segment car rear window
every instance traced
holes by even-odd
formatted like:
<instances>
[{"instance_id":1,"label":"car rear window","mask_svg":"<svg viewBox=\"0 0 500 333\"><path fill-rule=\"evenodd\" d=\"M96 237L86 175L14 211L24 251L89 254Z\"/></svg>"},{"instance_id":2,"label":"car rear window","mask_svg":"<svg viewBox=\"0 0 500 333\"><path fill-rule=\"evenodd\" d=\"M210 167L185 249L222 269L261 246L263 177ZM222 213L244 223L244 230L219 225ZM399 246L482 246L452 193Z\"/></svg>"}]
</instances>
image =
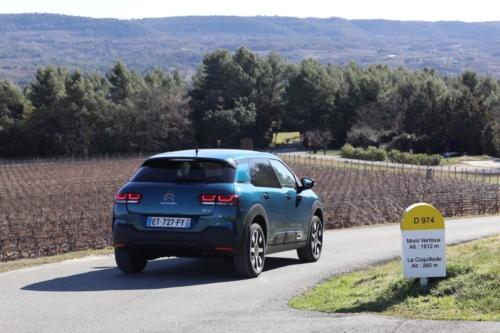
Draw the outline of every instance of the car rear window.
<instances>
[{"instance_id":1,"label":"car rear window","mask_svg":"<svg viewBox=\"0 0 500 333\"><path fill-rule=\"evenodd\" d=\"M199 159L187 159L164 158L160 159L154 159L146 160L141 167L132 178L130 182L145 182L168 183L180 183L185 182L190 183L194 182L209 183L233 183L235 178L236 171L235 166L226 161Z\"/></svg>"}]
</instances>

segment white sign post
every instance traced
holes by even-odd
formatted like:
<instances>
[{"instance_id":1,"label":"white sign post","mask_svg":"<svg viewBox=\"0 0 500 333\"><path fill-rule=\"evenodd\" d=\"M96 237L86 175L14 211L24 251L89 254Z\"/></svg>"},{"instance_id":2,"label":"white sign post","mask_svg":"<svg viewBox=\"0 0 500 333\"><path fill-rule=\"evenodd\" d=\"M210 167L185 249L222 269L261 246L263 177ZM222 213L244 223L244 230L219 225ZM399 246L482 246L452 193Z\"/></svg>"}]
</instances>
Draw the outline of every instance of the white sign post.
<instances>
[{"instance_id":1,"label":"white sign post","mask_svg":"<svg viewBox=\"0 0 500 333\"><path fill-rule=\"evenodd\" d=\"M411 206L406 209L402 217L401 223L402 239L402 253L403 275L406 278L420 278L421 286L427 286L427 277L446 277L446 261L445 230L444 219L439 211L431 205L423 203L419 203Z\"/></svg>"}]
</instances>

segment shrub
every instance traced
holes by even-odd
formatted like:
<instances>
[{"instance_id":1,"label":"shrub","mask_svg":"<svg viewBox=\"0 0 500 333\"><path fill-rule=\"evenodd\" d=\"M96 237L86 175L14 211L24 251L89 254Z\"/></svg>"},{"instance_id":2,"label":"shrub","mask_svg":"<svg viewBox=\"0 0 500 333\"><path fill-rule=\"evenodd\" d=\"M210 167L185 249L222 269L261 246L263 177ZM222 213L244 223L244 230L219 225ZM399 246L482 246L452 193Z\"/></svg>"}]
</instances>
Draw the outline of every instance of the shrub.
<instances>
[{"instance_id":1,"label":"shrub","mask_svg":"<svg viewBox=\"0 0 500 333\"><path fill-rule=\"evenodd\" d=\"M387 154L386 150L382 148L378 148L371 146L369 146L366 152L367 152L367 154L368 160L381 161L385 161L387 158Z\"/></svg>"},{"instance_id":2,"label":"shrub","mask_svg":"<svg viewBox=\"0 0 500 333\"><path fill-rule=\"evenodd\" d=\"M341 156L344 158L353 158L354 154L354 152L355 148L351 145L347 143L341 148Z\"/></svg>"},{"instance_id":3,"label":"shrub","mask_svg":"<svg viewBox=\"0 0 500 333\"><path fill-rule=\"evenodd\" d=\"M397 150L391 150L388 154L385 149L369 146L366 150L362 148L355 148L349 144L345 144L341 150L341 157L346 158L373 161L383 161L388 160L392 162L406 164L424 165L433 166L439 165L442 159L441 155L412 154L405 152L401 152Z\"/></svg>"},{"instance_id":4,"label":"shrub","mask_svg":"<svg viewBox=\"0 0 500 333\"><path fill-rule=\"evenodd\" d=\"M433 165L431 166L439 165L442 159L441 155L437 155L415 154L410 154L406 152L401 152L396 150L392 150L386 155L391 162L408 164L425 165Z\"/></svg>"},{"instance_id":5,"label":"shrub","mask_svg":"<svg viewBox=\"0 0 500 333\"><path fill-rule=\"evenodd\" d=\"M377 148L373 146L369 146L366 150L362 148L355 148L349 144L345 144L341 150L341 155L343 158L360 159L358 160L382 161L386 160L387 156L386 151L382 148Z\"/></svg>"},{"instance_id":6,"label":"shrub","mask_svg":"<svg viewBox=\"0 0 500 333\"><path fill-rule=\"evenodd\" d=\"M378 133L374 130L368 127L364 127L360 128L354 128L350 130L347 134L346 139L347 143L352 144L353 146L366 148L370 146L376 146L379 142L379 138Z\"/></svg>"}]
</instances>

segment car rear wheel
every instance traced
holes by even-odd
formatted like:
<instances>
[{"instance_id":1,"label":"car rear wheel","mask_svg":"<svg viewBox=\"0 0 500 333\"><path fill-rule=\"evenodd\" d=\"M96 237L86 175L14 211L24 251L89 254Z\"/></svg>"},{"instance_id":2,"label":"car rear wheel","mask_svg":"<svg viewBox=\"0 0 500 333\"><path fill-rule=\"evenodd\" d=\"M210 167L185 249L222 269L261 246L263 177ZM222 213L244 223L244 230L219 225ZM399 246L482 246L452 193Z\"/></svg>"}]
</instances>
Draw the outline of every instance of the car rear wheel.
<instances>
[{"instance_id":1,"label":"car rear wheel","mask_svg":"<svg viewBox=\"0 0 500 333\"><path fill-rule=\"evenodd\" d=\"M323 226L321 220L317 215L312 218L311 229L309 239L306 246L296 250L300 261L305 262L316 262L320 258L321 254L323 239Z\"/></svg>"},{"instance_id":2,"label":"car rear wheel","mask_svg":"<svg viewBox=\"0 0 500 333\"><path fill-rule=\"evenodd\" d=\"M146 257L143 256L139 253L134 251L120 250L115 248L115 260L118 267L122 272L127 273L139 273L143 271L146 266L148 261Z\"/></svg>"},{"instance_id":3,"label":"car rear wheel","mask_svg":"<svg viewBox=\"0 0 500 333\"><path fill-rule=\"evenodd\" d=\"M265 237L262 229L259 224L254 223L250 227L245 244L245 247L243 253L234 257L234 264L236 272L239 276L250 278L253 278L259 276L263 269L265 260Z\"/></svg>"}]
</instances>

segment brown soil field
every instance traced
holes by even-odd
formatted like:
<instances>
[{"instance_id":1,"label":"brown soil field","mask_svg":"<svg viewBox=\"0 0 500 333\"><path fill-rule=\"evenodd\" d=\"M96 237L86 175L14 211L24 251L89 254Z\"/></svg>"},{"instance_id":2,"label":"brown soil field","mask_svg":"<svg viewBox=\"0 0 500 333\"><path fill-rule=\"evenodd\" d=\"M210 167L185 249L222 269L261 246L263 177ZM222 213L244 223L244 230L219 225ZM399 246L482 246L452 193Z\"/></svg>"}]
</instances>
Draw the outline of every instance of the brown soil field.
<instances>
[{"instance_id":1,"label":"brown soil field","mask_svg":"<svg viewBox=\"0 0 500 333\"><path fill-rule=\"evenodd\" d=\"M423 202L433 205L446 217L491 214L497 214L500 209L500 188L497 175L477 173L473 175L465 173L448 172L435 168L432 177L428 177L425 169L417 169L382 167L375 167L368 164L360 164L344 165L334 162L326 163L313 159L291 159L287 160L288 165L295 171L298 177L311 177L317 181L314 190L320 197L324 203L325 223L325 228L344 228L392 222L399 222L405 209L413 204Z\"/></svg>"},{"instance_id":2,"label":"brown soil field","mask_svg":"<svg viewBox=\"0 0 500 333\"><path fill-rule=\"evenodd\" d=\"M103 159L94 161L35 163L0 165L0 261L47 256L79 250L99 249L113 244L111 229L114 195L121 186L128 181L144 159L125 159L109 160ZM471 178L467 175L435 173L432 178L426 177L425 170L385 168L374 168L369 166L345 167L340 164L327 164L311 159L289 159L288 163L299 177L313 177L316 181L315 191L324 202L325 228L343 228L399 221L404 210L413 203L425 202L435 206L445 217L484 214L497 214L500 209L500 185L477 177Z\"/></svg>"},{"instance_id":3,"label":"brown soil field","mask_svg":"<svg viewBox=\"0 0 500 333\"><path fill-rule=\"evenodd\" d=\"M57 163L0 165L0 260L4 261L13 259L46 256L78 250L93 248L102 248L112 244L111 225L112 210L115 194L122 185L127 182L141 164L142 160L105 160L99 161Z\"/></svg>"}]
</instances>

